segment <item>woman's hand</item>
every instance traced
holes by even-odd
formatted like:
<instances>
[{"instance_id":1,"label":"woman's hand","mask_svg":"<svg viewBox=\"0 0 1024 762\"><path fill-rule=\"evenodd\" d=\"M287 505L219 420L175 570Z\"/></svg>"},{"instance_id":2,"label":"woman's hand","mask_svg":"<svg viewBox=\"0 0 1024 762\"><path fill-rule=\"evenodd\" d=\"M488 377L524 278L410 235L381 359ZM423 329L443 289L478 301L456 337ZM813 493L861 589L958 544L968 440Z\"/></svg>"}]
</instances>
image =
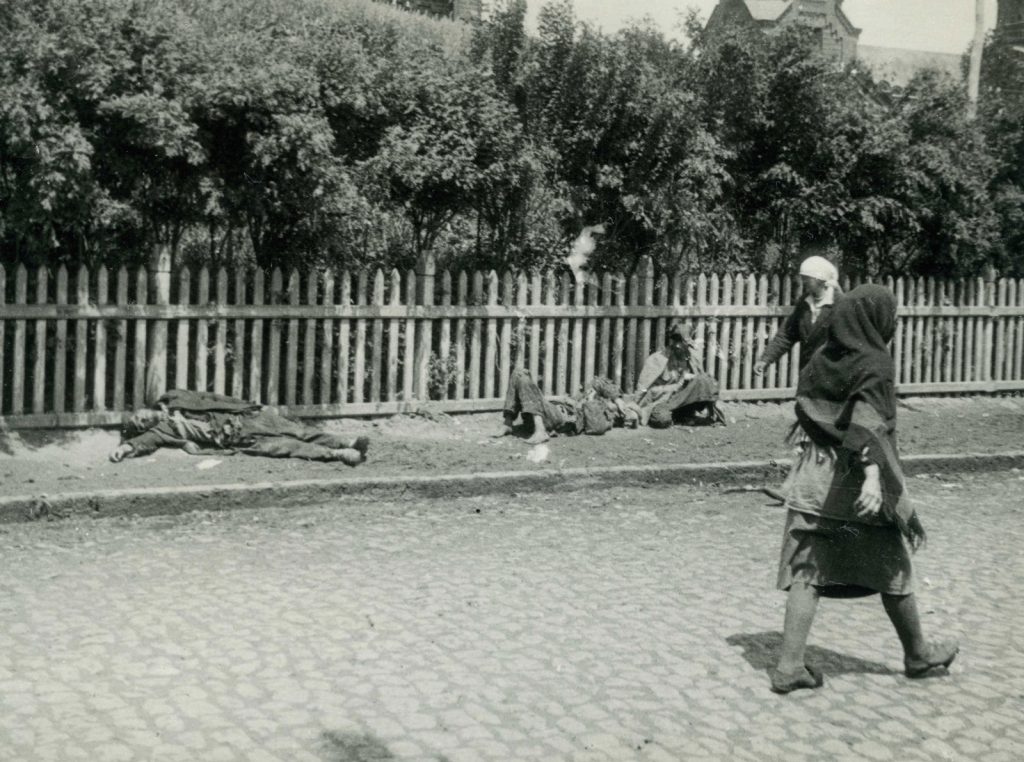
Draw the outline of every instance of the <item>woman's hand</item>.
<instances>
[{"instance_id":1,"label":"woman's hand","mask_svg":"<svg viewBox=\"0 0 1024 762\"><path fill-rule=\"evenodd\" d=\"M858 509L857 515L862 518L866 518L876 516L882 508L883 498L880 480L880 470L877 464L870 464L864 467L865 479L859 496L853 506Z\"/></svg>"}]
</instances>

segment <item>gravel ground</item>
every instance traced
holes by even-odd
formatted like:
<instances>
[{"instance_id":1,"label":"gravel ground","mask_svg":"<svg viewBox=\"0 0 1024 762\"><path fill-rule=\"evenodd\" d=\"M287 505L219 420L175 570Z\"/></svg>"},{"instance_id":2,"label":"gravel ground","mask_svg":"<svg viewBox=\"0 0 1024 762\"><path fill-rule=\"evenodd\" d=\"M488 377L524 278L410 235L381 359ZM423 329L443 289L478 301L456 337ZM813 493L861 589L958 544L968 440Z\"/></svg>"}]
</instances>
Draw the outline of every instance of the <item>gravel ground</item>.
<instances>
[{"instance_id":1,"label":"gravel ground","mask_svg":"<svg viewBox=\"0 0 1024 762\"><path fill-rule=\"evenodd\" d=\"M29 431L0 433L0 495L49 495L105 489L225 484L258 481L480 473L485 472L609 466L751 461L789 458L784 438L793 420L792 403L724 403L728 427L677 427L667 430L614 430L601 437L562 437L551 440L545 454L533 450L519 437L493 438L501 419L497 413L438 417L400 416L372 420L358 419L324 422L325 429L370 435L372 443L368 462L356 468L333 464L208 453L198 457L164 449L148 457L112 464L106 456L118 443L117 432L93 429L70 432ZM1024 451L1024 397L980 397L976 398L925 398L904 400L900 409L899 434L903 454Z\"/></svg>"}]
</instances>

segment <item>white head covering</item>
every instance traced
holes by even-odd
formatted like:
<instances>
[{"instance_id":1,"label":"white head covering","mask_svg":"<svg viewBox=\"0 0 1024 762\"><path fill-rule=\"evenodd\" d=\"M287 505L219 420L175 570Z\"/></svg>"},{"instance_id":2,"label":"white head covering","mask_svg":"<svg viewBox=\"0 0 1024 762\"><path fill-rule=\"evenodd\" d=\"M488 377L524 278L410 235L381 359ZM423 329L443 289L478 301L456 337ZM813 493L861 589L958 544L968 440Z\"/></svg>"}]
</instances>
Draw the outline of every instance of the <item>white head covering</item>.
<instances>
[{"instance_id":1,"label":"white head covering","mask_svg":"<svg viewBox=\"0 0 1024 762\"><path fill-rule=\"evenodd\" d=\"M839 286L838 281L839 274L837 269L833 264L823 257L819 256L810 256L801 263L799 270L799 274L803 276L808 276L823 281L829 286L835 288Z\"/></svg>"}]
</instances>

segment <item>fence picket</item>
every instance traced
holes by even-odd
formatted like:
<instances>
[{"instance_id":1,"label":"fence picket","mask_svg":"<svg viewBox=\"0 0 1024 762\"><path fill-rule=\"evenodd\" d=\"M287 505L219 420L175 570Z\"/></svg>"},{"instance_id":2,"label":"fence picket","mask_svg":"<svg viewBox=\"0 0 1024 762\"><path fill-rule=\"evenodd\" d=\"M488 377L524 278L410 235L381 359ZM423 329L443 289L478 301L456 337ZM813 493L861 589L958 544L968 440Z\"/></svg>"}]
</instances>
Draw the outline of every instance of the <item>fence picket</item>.
<instances>
[{"instance_id":1,"label":"fence picket","mask_svg":"<svg viewBox=\"0 0 1024 762\"><path fill-rule=\"evenodd\" d=\"M488 398L495 396L495 386L496 366L499 349L498 344L498 330L496 318L488 318L486 324L486 338L485 355L483 371L484 375L483 397ZM496 306L499 301L499 279L496 271L492 270L487 274L487 305Z\"/></svg>"},{"instance_id":2,"label":"fence picket","mask_svg":"<svg viewBox=\"0 0 1024 762\"><path fill-rule=\"evenodd\" d=\"M932 317L925 317L925 350L928 354L928 364L925 368L925 383L931 384L939 379L939 367L942 357L942 351L936 344L936 339L941 333L938 329L938 321ZM938 303L938 295L934 276L930 277L925 284L925 305L934 306Z\"/></svg>"},{"instance_id":3,"label":"fence picket","mask_svg":"<svg viewBox=\"0 0 1024 762\"><path fill-rule=\"evenodd\" d=\"M625 318L617 317L613 320L612 351L611 363L612 379L626 393L633 391L634 380L629 379L624 376L625 328ZM612 277L613 283L613 292L615 305L620 307L627 304L629 300L626 275L616 272Z\"/></svg>"},{"instance_id":4,"label":"fence picket","mask_svg":"<svg viewBox=\"0 0 1024 762\"><path fill-rule=\"evenodd\" d=\"M433 339L433 320L422 319L417 322L417 344L415 356L416 390L416 397L421 401L427 401L429 397L429 387L430 367ZM425 306L433 306L435 298L436 261L432 254L428 254L420 263L419 286L416 292L419 298L417 304Z\"/></svg>"},{"instance_id":5,"label":"fence picket","mask_svg":"<svg viewBox=\"0 0 1024 762\"><path fill-rule=\"evenodd\" d=\"M74 373L73 392L73 412L84 412L86 407L88 338L88 321L80 318L75 321ZM81 305L89 302L89 272L83 264L78 270L76 278L76 303ZM136 358L135 373L144 375L145 363L145 321L139 321L136 331L137 338L141 332L141 360ZM133 398L133 405L137 407L141 404L141 394L135 394ZM136 298L137 303L145 303L146 292L143 288L141 302ZM139 353L140 340L136 338L136 353Z\"/></svg>"},{"instance_id":6,"label":"fence picket","mask_svg":"<svg viewBox=\"0 0 1024 762\"><path fill-rule=\"evenodd\" d=\"M105 319L96 320L93 384L93 410L104 410L107 406L106 386L107 382L107 327ZM97 274L97 290L96 301L97 305L105 305L108 301L109 275L107 268L100 267Z\"/></svg>"},{"instance_id":7,"label":"fence picket","mask_svg":"<svg viewBox=\"0 0 1024 762\"><path fill-rule=\"evenodd\" d=\"M456 320L455 329L455 399L460 400L464 399L466 392L466 320L460 317ZM456 303L460 306L468 305L468 274L464 271L460 271L457 280L457 290Z\"/></svg>"},{"instance_id":8,"label":"fence picket","mask_svg":"<svg viewBox=\"0 0 1024 762\"><path fill-rule=\"evenodd\" d=\"M983 333L983 347L981 360L983 369L983 375L982 380L987 381L993 380L993 371L994 349L993 344L995 323L996 319L990 311L989 314L981 320L984 328ZM990 308L996 306L996 285L994 281L984 282L984 304Z\"/></svg>"},{"instance_id":9,"label":"fence picket","mask_svg":"<svg viewBox=\"0 0 1024 762\"><path fill-rule=\"evenodd\" d=\"M377 318L372 321L372 342L370 348L371 381L370 396L370 401L377 402L384 400L381 388L385 388L382 377L385 372L383 352L384 320ZM383 305L385 296L384 272L378 267L374 276L371 304L376 305Z\"/></svg>"},{"instance_id":10,"label":"fence picket","mask_svg":"<svg viewBox=\"0 0 1024 762\"><path fill-rule=\"evenodd\" d=\"M190 319L183 318L175 321L175 336L176 340L175 359L175 387L179 389L189 389L189 343ZM189 268L185 268L179 273L177 303L181 305L191 305L191 274Z\"/></svg>"},{"instance_id":11,"label":"fence picket","mask_svg":"<svg viewBox=\"0 0 1024 762\"><path fill-rule=\"evenodd\" d=\"M759 315L756 320L755 331L755 343L752 347L753 351L753 356L749 365L752 374L754 364L763 354L766 348L767 330L767 319ZM758 283L756 304L760 306L769 306L769 278L763 274L759 276ZM765 374L753 375L753 389L763 389L766 381Z\"/></svg>"},{"instance_id":12,"label":"fence picket","mask_svg":"<svg viewBox=\"0 0 1024 762\"><path fill-rule=\"evenodd\" d=\"M39 319L34 322L34 337L32 383L32 412L36 414L42 413L44 409L45 375L46 365L46 346L47 324L45 319ZM39 267L36 272L36 281L35 304L44 304L48 303L48 270L43 267Z\"/></svg>"},{"instance_id":13,"label":"fence picket","mask_svg":"<svg viewBox=\"0 0 1024 762\"><path fill-rule=\"evenodd\" d=\"M905 321L900 320L897 322L893 344L894 376L896 385L903 383L904 361L903 354ZM896 278L894 293L895 291L897 310L905 304L905 283L903 277Z\"/></svg>"},{"instance_id":14,"label":"fence picket","mask_svg":"<svg viewBox=\"0 0 1024 762\"><path fill-rule=\"evenodd\" d=\"M1006 378L1004 363L1005 358L1004 345L1006 338L1004 317L994 318L994 331L993 336L994 344L989 344L994 351L992 380L1001 381ZM995 301L995 306L1000 307L1006 305L1007 291L1007 282L1005 278L1000 278L996 284Z\"/></svg>"},{"instance_id":15,"label":"fence picket","mask_svg":"<svg viewBox=\"0 0 1024 762\"><path fill-rule=\"evenodd\" d=\"M145 391L147 351L147 321L141 320L135 322L133 369L133 383L132 406L137 409L146 406ZM84 409L85 367L85 346L80 355L76 346L76 383L81 375L82 395L76 389L74 411L79 412ZM149 280L146 268L139 268L136 274L135 285L135 302L139 305L148 304L148 290ZM87 273L83 268L80 274L79 293L79 304L88 300L88 288ZM85 332L85 321L78 321L83 339ZM84 273L85 277L82 283Z\"/></svg>"},{"instance_id":16,"label":"fence picket","mask_svg":"<svg viewBox=\"0 0 1024 762\"><path fill-rule=\"evenodd\" d=\"M568 389L568 394L575 394L580 390L584 382L582 374L584 333L583 319L577 317L569 318L571 329L571 364L569 374L570 383ZM584 296L585 284L579 279L573 278L566 281L571 291L571 302L574 307L581 307L584 303Z\"/></svg>"},{"instance_id":17,"label":"fence picket","mask_svg":"<svg viewBox=\"0 0 1024 762\"><path fill-rule=\"evenodd\" d=\"M322 405L332 404L332 375L334 359L334 347L335 321L329 318L325 318L321 322L320 328L321 342L319 400ZM331 268L325 268L321 274L323 294L322 304L328 307L336 305L335 278L335 271Z\"/></svg>"},{"instance_id":18,"label":"fence picket","mask_svg":"<svg viewBox=\"0 0 1024 762\"><path fill-rule=\"evenodd\" d=\"M942 355L942 379L947 382L952 379L953 359L953 335L954 329L953 320L949 318L942 318L940 322ZM941 295L940 304L945 305L949 304L953 296L952 289L954 284L950 281L942 281L941 286Z\"/></svg>"},{"instance_id":19,"label":"fence picket","mask_svg":"<svg viewBox=\"0 0 1024 762\"><path fill-rule=\"evenodd\" d=\"M555 394L564 395L568 393L569 380L570 328L571 318L565 316L558 321L557 368L555 376ZM559 279L559 299L558 303L564 307L570 305L572 300L572 283L571 276L563 271Z\"/></svg>"},{"instance_id":20,"label":"fence picket","mask_svg":"<svg viewBox=\"0 0 1024 762\"><path fill-rule=\"evenodd\" d=\"M654 286L654 275L653 262L651 256L644 256L641 262L640 270L641 286L641 297L643 306L653 306ZM636 354L636 376L651 351L651 321L645 318L640 321L638 341L639 345Z\"/></svg>"},{"instance_id":21,"label":"fence picket","mask_svg":"<svg viewBox=\"0 0 1024 762\"><path fill-rule=\"evenodd\" d=\"M117 410L125 410L128 327L128 321L123 319L117 322L117 333L114 350L114 376L113 407ZM129 275L126 267L122 265L117 272L116 305L128 305L128 291ZM61 364L65 363L66 353L61 350L60 357ZM63 367L60 375L63 380L65 376ZM66 284L66 270L65 273L65 294L67 289ZM63 403L60 412L64 409Z\"/></svg>"},{"instance_id":22,"label":"fence picket","mask_svg":"<svg viewBox=\"0 0 1024 762\"><path fill-rule=\"evenodd\" d=\"M218 319L215 326L216 330L216 338L214 348L214 368L213 391L218 394L224 394L227 385L226 378L227 321ZM228 277L225 267L220 267L216 277L216 303L225 306L228 302Z\"/></svg>"},{"instance_id":23,"label":"fence picket","mask_svg":"<svg viewBox=\"0 0 1024 762\"><path fill-rule=\"evenodd\" d=\"M24 413L25 355L26 321L18 319L14 323L12 354L12 373L11 382L12 394L11 415L18 415ZM15 281L14 304L27 304L27 270L23 264L19 264L16 270Z\"/></svg>"},{"instance_id":24,"label":"fence picket","mask_svg":"<svg viewBox=\"0 0 1024 762\"><path fill-rule=\"evenodd\" d=\"M280 318L275 318L269 321L269 335L268 358L266 378L266 404L273 405L278 405L280 386L280 359L282 322ZM283 273L279 267L275 267L271 274L270 293L270 303L277 305L282 303L284 295L283 280Z\"/></svg>"},{"instance_id":25,"label":"fence picket","mask_svg":"<svg viewBox=\"0 0 1024 762\"><path fill-rule=\"evenodd\" d=\"M528 304L528 280L525 272L521 271L517 274L516 283L516 298L515 339L515 357L513 367L519 369L526 368L527 346L526 320L522 309Z\"/></svg>"},{"instance_id":26,"label":"fence picket","mask_svg":"<svg viewBox=\"0 0 1024 762\"><path fill-rule=\"evenodd\" d=\"M261 403L268 398L263 389L262 367L264 354L263 329L264 320L256 318L252 320L250 328L250 350L249 354L252 359L250 366L249 381L249 397L252 401ZM262 268L257 268L253 273L253 282L251 303L257 308L264 304L265 292L265 277Z\"/></svg>"},{"instance_id":27,"label":"fence picket","mask_svg":"<svg viewBox=\"0 0 1024 762\"><path fill-rule=\"evenodd\" d=\"M399 397L398 379L399 359L399 344L401 325L400 320L391 320L388 325L387 392L388 401L396 401ZM401 277L397 268L393 268L390 275L390 281L389 304L396 305L401 305Z\"/></svg>"},{"instance_id":28,"label":"fence picket","mask_svg":"<svg viewBox=\"0 0 1024 762\"><path fill-rule=\"evenodd\" d=\"M52 403L54 413L60 414L64 412L66 407L66 380L67 322L64 318L55 320L55 340L54 353ZM68 301L68 270L63 264L58 268L56 280L56 305L65 305ZM116 393L112 402L114 409L119 410L123 408L123 394L119 399ZM3 305L3 294L4 288L2 270L0 267L0 305ZM3 342L3 332L2 321L0 321L0 346ZM0 347L0 368L3 368L3 351ZM2 383L0 383L0 409L2 409ZM115 386L118 378L117 368L115 366ZM120 330L125 331L122 320Z\"/></svg>"},{"instance_id":29,"label":"fence picket","mask_svg":"<svg viewBox=\"0 0 1024 762\"><path fill-rule=\"evenodd\" d=\"M446 317L441 320L438 350L440 365L439 379L443 380L442 386L439 390L441 400L447 400L451 399L452 376L451 371L451 320ZM450 273L447 269L442 272L440 280L440 304L446 308L452 305L452 279Z\"/></svg>"},{"instance_id":30,"label":"fence picket","mask_svg":"<svg viewBox=\"0 0 1024 762\"><path fill-rule=\"evenodd\" d=\"M717 273L713 273L708 283L707 303L710 309L709 311L712 316L708 322L708 337L703 366L712 373L718 358L721 354L720 335L720 326L721 316L716 308L719 304L721 282Z\"/></svg>"},{"instance_id":31,"label":"fence picket","mask_svg":"<svg viewBox=\"0 0 1024 762\"><path fill-rule=\"evenodd\" d=\"M609 355L611 343L611 334L612 322L611 318L603 317L600 322L600 345L598 357L597 374L605 377L609 377ZM613 305L613 283L611 274L606 272L602 274L601 287L601 305L607 307Z\"/></svg>"},{"instance_id":32,"label":"fence picket","mask_svg":"<svg viewBox=\"0 0 1024 762\"><path fill-rule=\"evenodd\" d=\"M348 318L344 318L339 321L339 335L336 353L337 360L336 396L338 404L343 405L349 403L350 343L351 323ZM349 306L352 300L351 293L351 273L347 270L343 270L340 275L339 296L339 304Z\"/></svg>"},{"instance_id":33,"label":"fence picket","mask_svg":"<svg viewBox=\"0 0 1024 762\"><path fill-rule=\"evenodd\" d=\"M979 317L975 319L975 380L980 381L989 380L986 365L986 335L989 318ZM988 306L989 302L987 285L983 278L977 277L975 281L976 305L981 306Z\"/></svg>"},{"instance_id":34,"label":"fence picket","mask_svg":"<svg viewBox=\"0 0 1024 762\"><path fill-rule=\"evenodd\" d=\"M549 396L554 393L554 386L556 373L554 364L555 352L555 320L549 316L545 321L544 332L544 358L543 375L541 380L544 393ZM556 276L554 271L548 271L544 286L544 304L551 306L555 305L557 300L557 293Z\"/></svg>"},{"instance_id":35,"label":"fence picket","mask_svg":"<svg viewBox=\"0 0 1024 762\"><path fill-rule=\"evenodd\" d=\"M756 340L755 333L755 319L749 315L744 318L744 333L742 377L744 390L753 388L753 365L756 358L754 353ZM746 293L746 306L754 306L758 304L758 278L750 273L747 278ZM758 318L758 326L761 318Z\"/></svg>"},{"instance_id":36,"label":"fence picket","mask_svg":"<svg viewBox=\"0 0 1024 762\"><path fill-rule=\"evenodd\" d=\"M736 336L733 335L733 324L738 320L734 317L725 317L722 322L721 333L721 344L725 351L717 353L718 367L710 365L706 368L707 372L719 379L722 388L735 389L738 385L738 364L733 353L733 342L738 342L741 338L738 330ZM737 276L736 283L737 288L736 301L734 303L733 278L731 274L727 273L722 277L721 284L723 304L727 305L742 302L743 284L741 276Z\"/></svg>"},{"instance_id":37,"label":"fence picket","mask_svg":"<svg viewBox=\"0 0 1024 762\"><path fill-rule=\"evenodd\" d=\"M365 319L361 318L356 320L353 372L353 403L360 403L365 401L365 382L366 370L365 366L367 323ZM362 269L357 275L355 305L366 305L368 297L368 273ZM410 352L411 352L411 329L407 338L410 344L407 350L407 366L411 364ZM415 275L409 278L410 287L415 294ZM406 367L407 373L412 369ZM407 394L410 386L406 386Z\"/></svg>"},{"instance_id":38,"label":"fence picket","mask_svg":"<svg viewBox=\"0 0 1024 762\"><path fill-rule=\"evenodd\" d=\"M414 399L416 391L415 383L416 347L416 320L409 317L405 322L405 342L403 360L403 398L406 402ZM406 275L406 306L414 306L417 301L417 279L415 271L409 270Z\"/></svg>"},{"instance_id":39,"label":"fence picket","mask_svg":"<svg viewBox=\"0 0 1024 762\"><path fill-rule=\"evenodd\" d=\"M1024 316L1019 311L1017 316L1014 320L1015 324L1015 331L1013 355L1013 378L1016 380L1024 380ZM1024 277L1016 282L1016 305L1019 307L1024 307Z\"/></svg>"},{"instance_id":40,"label":"fence picket","mask_svg":"<svg viewBox=\"0 0 1024 762\"><path fill-rule=\"evenodd\" d=\"M195 329L194 364L194 389L200 391L207 391L208 381L209 351L209 321L205 319L197 319ZM205 266L200 268L198 275L196 299L196 305L206 305L210 302L209 291L209 270ZM270 404L276 404L276 400Z\"/></svg>"},{"instance_id":41,"label":"fence picket","mask_svg":"<svg viewBox=\"0 0 1024 762\"><path fill-rule=\"evenodd\" d=\"M504 398L511 370L511 364L512 360L511 353L513 330L514 326L511 319L500 320L500 347L498 381L499 396ZM511 308L515 304L513 295L514 287L514 280L511 272L506 271L502 279L501 304L507 308Z\"/></svg>"},{"instance_id":42,"label":"fence picket","mask_svg":"<svg viewBox=\"0 0 1024 762\"><path fill-rule=\"evenodd\" d=\"M772 385L774 387L787 387L790 376L790 364L796 362L796 354L793 350L781 357L774 368L776 377ZM792 299L792 280L787 276L781 276L779 280L779 304L788 307L794 307ZM776 320L776 330L782 329L784 317Z\"/></svg>"},{"instance_id":43,"label":"fence picket","mask_svg":"<svg viewBox=\"0 0 1024 762\"><path fill-rule=\"evenodd\" d=\"M314 405L314 379L316 372L316 348L317 320L311 318L304 321L303 354L302 405ZM317 270L311 270L307 272L306 291L306 305L318 305L318 295L321 277ZM383 342L377 342L375 346L380 347Z\"/></svg>"},{"instance_id":44,"label":"fence picket","mask_svg":"<svg viewBox=\"0 0 1024 762\"><path fill-rule=\"evenodd\" d=\"M293 318L288 320L288 328L286 348L285 373L285 404L290 406L297 404L299 321ZM293 269L289 276L287 289L288 303L293 306L299 305L301 300L300 281L300 276L297 269Z\"/></svg>"},{"instance_id":45,"label":"fence picket","mask_svg":"<svg viewBox=\"0 0 1024 762\"><path fill-rule=\"evenodd\" d=\"M666 273L662 273L658 278L655 284L654 292L655 296L655 305L661 307L668 307L671 303L670 281ZM655 321L654 328L654 332L652 337L654 350L665 346L669 320L667 317L659 316Z\"/></svg>"},{"instance_id":46,"label":"fence picket","mask_svg":"<svg viewBox=\"0 0 1024 762\"><path fill-rule=\"evenodd\" d=\"M637 378L638 328L637 318L631 316L626 322L625 367L624 371L625 377L621 383L623 390L632 391L635 387L635 383ZM641 304L641 283L639 273L635 270L628 276L628 286L625 305L630 306L636 306Z\"/></svg>"},{"instance_id":47,"label":"fence picket","mask_svg":"<svg viewBox=\"0 0 1024 762\"><path fill-rule=\"evenodd\" d=\"M541 321L536 319L531 321L529 357L529 370L532 378L536 382L540 374L541 325ZM540 274L535 271L531 275L529 301L529 305L539 305L543 303L543 282Z\"/></svg>"},{"instance_id":48,"label":"fence picket","mask_svg":"<svg viewBox=\"0 0 1024 762\"><path fill-rule=\"evenodd\" d=\"M954 340L953 351L953 381L962 382L970 378L967 367L968 363L967 358L970 356L967 351L966 320L963 315L958 315L954 322L955 329L953 333ZM971 298L965 281L962 279L957 281L955 285L957 302L963 304L970 304Z\"/></svg>"},{"instance_id":49,"label":"fence picket","mask_svg":"<svg viewBox=\"0 0 1024 762\"><path fill-rule=\"evenodd\" d=\"M245 338L246 334L244 319L239 318L234 321L232 340L230 344L231 395L241 399L245 399L244 380L244 370L246 366ZM233 302L237 305L246 305L246 271L240 268L235 272Z\"/></svg>"},{"instance_id":50,"label":"fence picket","mask_svg":"<svg viewBox=\"0 0 1024 762\"><path fill-rule=\"evenodd\" d=\"M582 374L585 383L589 383L596 376L596 357L598 320L594 318L586 318L585 323L585 339L584 362ZM587 306L597 306L599 299L597 277L588 274L585 294Z\"/></svg>"},{"instance_id":51,"label":"fence picket","mask_svg":"<svg viewBox=\"0 0 1024 762\"><path fill-rule=\"evenodd\" d=\"M470 349L468 395L470 399L476 399L480 397L482 339L483 318L472 318L470 326ZM475 270L472 277L472 295L471 304L480 305L484 303L484 296L483 273Z\"/></svg>"},{"instance_id":52,"label":"fence picket","mask_svg":"<svg viewBox=\"0 0 1024 762\"><path fill-rule=\"evenodd\" d=\"M211 321L206 319L198 319L195 323L194 380L194 389L206 392L209 386L210 342L209 330ZM210 275L207 267L201 267L198 274L197 291L195 303L199 305L206 305L211 303L210 294Z\"/></svg>"}]
</instances>

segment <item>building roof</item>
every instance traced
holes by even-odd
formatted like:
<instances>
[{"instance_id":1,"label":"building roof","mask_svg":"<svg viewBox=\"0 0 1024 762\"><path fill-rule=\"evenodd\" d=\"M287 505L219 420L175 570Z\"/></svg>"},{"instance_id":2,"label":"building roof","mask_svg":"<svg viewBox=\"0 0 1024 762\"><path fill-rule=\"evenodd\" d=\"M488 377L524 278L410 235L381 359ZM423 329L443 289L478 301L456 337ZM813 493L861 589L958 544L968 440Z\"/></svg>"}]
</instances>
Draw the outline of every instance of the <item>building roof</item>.
<instances>
[{"instance_id":1,"label":"building roof","mask_svg":"<svg viewBox=\"0 0 1024 762\"><path fill-rule=\"evenodd\" d=\"M778 19L792 5L792 0L744 0L745 4L753 19L757 21L773 21Z\"/></svg>"},{"instance_id":2,"label":"building roof","mask_svg":"<svg viewBox=\"0 0 1024 762\"><path fill-rule=\"evenodd\" d=\"M891 85L905 86L915 74L926 69L934 69L947 74L956 79L962 78L961 62L962 58L961 54L910 50L886 47L859 45L857 51L857 59L869 67L877 79L888 81Z\"/></svg>"}]
</instances>

